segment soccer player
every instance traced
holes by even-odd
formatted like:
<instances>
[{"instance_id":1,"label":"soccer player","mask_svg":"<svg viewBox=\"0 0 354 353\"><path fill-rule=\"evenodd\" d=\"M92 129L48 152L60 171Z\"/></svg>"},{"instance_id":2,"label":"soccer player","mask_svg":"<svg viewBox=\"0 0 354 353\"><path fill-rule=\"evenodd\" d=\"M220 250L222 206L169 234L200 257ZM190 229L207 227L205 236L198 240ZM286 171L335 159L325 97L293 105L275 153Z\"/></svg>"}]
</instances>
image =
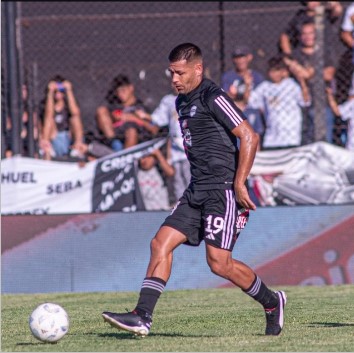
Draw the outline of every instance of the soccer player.
<instances>
[{"instance_id":1,"label":"soccer player","mask_svg":"<svg viewBox=\"0 0 354 353\"><path fill-rule=\"evenodd\" d=\"M266 321L265 335L279 335L283 327L284 307L286 303L286 294L282 291L275 292L269 289L255 273L245 264L232 258L232 251L240 232L245 226L249 217L249 210L257 209L249 196L246 181L255 157L258 141L258 137L242 113L225 92L212 81L203 77L203 60L200 48L191 43L183 43L174 48L169 55L169 69L173 84L179 93L175 103L184 140L185 151L191 166L191 183L184 193L151 242L151 255L145 279L143 281L137 305L132 312L125 313L103 312L103 319L116 328L126 330L142 336L148 335L152 324L152 315L156 304L170 276L174 249L183 244L198 246L204 240L206 247L207 262L212 272L219 276L229 280L262 305L265 311ZM236 146L236 138L240 138L240 150Z\"/></svg>"}]
</instances>

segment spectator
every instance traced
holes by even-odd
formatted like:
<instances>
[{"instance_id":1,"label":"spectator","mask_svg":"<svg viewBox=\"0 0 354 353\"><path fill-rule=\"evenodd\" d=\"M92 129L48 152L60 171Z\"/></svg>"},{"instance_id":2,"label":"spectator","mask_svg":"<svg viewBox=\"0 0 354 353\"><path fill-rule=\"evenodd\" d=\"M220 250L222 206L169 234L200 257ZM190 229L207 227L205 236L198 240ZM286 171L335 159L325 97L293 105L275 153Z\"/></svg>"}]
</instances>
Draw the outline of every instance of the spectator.
<instances>
[{"instance_id":1,"label":"spectator","mask_svg":"<svg viewBox=\"0 0 354 353\"><path fill-rule=\"evenodd\" d=\"M30 115L29 117L30 112L29 105L28 85L23 83L22 88L23 110L21 135L23 150L23 156L29 156L29 133L31 133L29 130L29 121ZM40 127L38 119L38 115L37 112L32 112L33 126L33 130L32 132L34 141L34 151L35 149L34 157L38 159L38 143Z\"/></svg>"},{"instance_id":2,"label":"spectator","mask_svg":"<svg viewBox=\"0 0 354 353\"><path fill-rule=\"evenodd\" d=\"M246 102L247 102L250 94L260 83L264 81L264 76L259 72L251 68L253 57L251 49L246 45L237 45L232 53L232 59L234 67L233 69L228 71L223 74L221 82L221 86L234 101L237 106L242 110L247 117L251 125L260 136L261 140L264 133L264 126L263 122L264 118L261 112L257 109L248 106Z\"/></svg>"},{"instance_id":3,"label":"spectator","mask_svg":"<svg viewBox=\"0 0 354 353\"><path fill-rule=\"evenodd\" d=\"M141 100L136 97L135 92L135 88L127 76L120 74L113 79L110 89L105 98L106 102L97 108L96 115L98 130L103 136L103 140L107 146L117 151L133 146L141 142L149 140L158 132L158 128L151 123L151 116Z\"/></svg>"},{"instance_id":4,"label":"spectator","mask_svg":"<svg viewBox=\"0 0 354 353\"><path fill-rule=\"evenodd\" d=\"M314 142L314 125L315 105L323 103L317 101L318 94L315 94L316 67L318 64L316 40L316 34L314 22L312 20L303 23L300 32L300 44L293 52L292 56L285 56L284 60L288 67L291 74L296 78L300 77L305 80L309 88L312 99L312 103L311 106L305 109L303 144L311 143ZM325 47L324 54L324 58L323 79L326 86L335 86L334 78L336 70L335 67L335 60L333 54L328 47ZM334 117L329 107L326 107L326 119L327 125L326 140L331 143ZM322 95L326 95L324 91Z\"/></svg>"},{"instance_id":5,"label":"spectator","mask_svg":"<svg viewBox=\"0 0 354 353\"><path fill-rule=\"evenodd\" d=\"M346 9L341 25L339 33L340 33L340 38L345 46L345 51L339 56L336 73L336 89L331 91L334 93L337 104L344 103L348 98L348 92L350 91L351 83L351 78L354 71L354 22L354 3L352 1ZM340 146L345 146L348 121L344 121L338 117L334 117L333 139L333 143Z\"/></svg>"},{"instance_id":6,"label":"spectator","mask_svg":"<svg viewBox=\"0 0 354 353\"><path fill-rule=\"evenodd\" d=\"M185 153L183 143L183 139L176 109L175 102L177 95L177 90L173 86L173 92L164 96L161 100L159 104L152 113L152 121L159 126L168 126L169 134L168 152L167 155L169 156L168 161L173 167L175 172L173 178L173 198L176 202L181 197L184 191L188 187L191 178L190 165Z\"/></svg>"},{"instance_id":7,"label":"spectator","mask_svg":"<svg viewBox=\"0 0 354 353\"><path fill-rule=\"evenodd\" d=\"M251 69L251 65L253 58L251 50L248 46L244 45L237 45L232 53L232 60L234 67L233 69L226 72L222 75L221 84L222 89L234 100L242 100L247 101L249 93L261 83L264 79L262 74L255 70ZM249 89L251 90L246 90L245 78L250 82Z\"/></svg>"},{"instance_id":8,"label":"spectator","mask_svg":"<svg viewBox=\"0 0 354 353\"><path fill-rule=\"evenodd\" d=\"M354 151L354 74L352 77L352 85L347 101L341 104L337 104L336 100L334 96L331 88L327 88L326 91L329 105L333 112L335 116L340 117L344 121L348 121L348 125L346 142L345 147L349 150Z\"/></svg>"},{"instance_id":9,"label":"spectator","mask_svg":"<svg viewBox=\"0 0 354 353\"><path fill-rule=\"evenodd\" d=\"M337 103L342 103L347 100L350 88L351 82L351 78L354 71L354 2L349 4L346 10L341 24L340 33L340 38L347 49L343 52L338 61L336 76L336 81L337 85L336 89L335 96Z\"/></svg>"},{"instance_id":10,"label":"spectator","mask_svg":"<svg viewBox=\"0 0 354 353\"><path fill-rule=\"evenodd\" d=\"M345 14L341 25L340 36L343 42L348 48L352 50L352 64L354 64L354 2L352 2L348 7L345 12Z\"/></svg>"},{"instance_id":11,"label":"spectator","mask_svg":"<svg viewBox=\"0 0 354 353\"><path fill-rule=\"evenodd\" d=\"M166 210L170 209L168 191L164 181L164 177L170 177L174 175L174 169L168 162L162 152L158 148L149 155L142 157L139 161L137 176L141 193L143 198L146 210Z\"/></svg>"},{"instance_id":12,"label":"spectator","mask_svg":"<svg viewBox=\"0 0 354 353\"><path fill-rule=\"evenodd\" d=\"M23 156L29 156L29 133L28 128L30 111L29 110L29 104L28 89L27 84L23 84L21 92L22 96L22 110L23 108L21 127L20 135L21 143L20 145L21 149L20 154ZM7 116L6 102L7 101L3 100L2 109L3 107L3 116L6 117L3 121L4 137L5 142L4 146L5 150L5 157L8 158L13 156L12 146L12 122L10 116ZM33 131L32 129L33 137L34 149L38 152L38 143L39 129L37 115L34 111L32 114L33 122ZM38 153L35 152L33 157L38 158Z\"/></svg>"},{"instance_id":13,"label":"spectator","mask_svg":"<svg viewBox=\"0 0 354 353\"><path fill-rule=\"evenodd\" d=\"M261 111L250 106L245 102L243 98L241 99L237 99L237 97L234 101L235 103L246 116L248 121L253 128L255 132L259 135L259 142L258 149L256 150L260 150L262 145L264 133L265 133L265 125L264 116ZM237 143L239 143L239 140L237 140Z\"/></svg>"},{"instance_id":14,"label":"spectator","mask_svg":"<svg viewBox=\"0 0 354 353\"><path fill-rule=\"evenodd\" d=\"M2 117L6 117L7 118L2 118L2 130L1 128L2 136L1 134L2 142L2 152L3 150L2 156L5 158L9 158L13 156L13 154L11 146L11 121L9 117L10 116L6 116L4 104L3 100L2 102Z\"/></svg>"},{"instance_id":15,"label":"spectator","mask_svg":"<svg viewBox=\"0 0 354 353\"><path fill-rule=\"evenodd\" d=\"M305 106L310 104L310 98L307 86L304 79L299 77L300 86L293 78L289 78L289 73L285 64L281 55L271 58L268 62L268 75L270 80L266 80L259 85L251 94L248 102L249 106L260 110L264 112L266 123L266 128L264 136L263 145L264 149L286 148L299 146L301 142L302 118L302 114L301 107Z\"/></svg>"},{"instance_id":16,"label":"spectator","mask_svg":"<svg viewBox=\"0 0 354 353\"><path fill-rule=\"evenodd\" d=\"M298 10L289 22L287 26L281 34L279 42L281 52L288 55L292 54L293 50L300 45L300 40L299 40L301 28L305 22L314 21L317 7L321 6L321 1L301 1L300 3L305 7ZM339 22L338 21L342 14L343 8L339 1L325 1L325 18L324 20L325 32L324 36L330 45L336 38L337 33L336 26Z\"/></svg>"},{"instance_id":17,"label":"spectator","mask_svg":"<svg viewBox=\"0 0 354 353\"><path fill-rule=\"evenodd\" d=\"M53 157L68 157L70 154L74 156L79 156L83 155L85 147L83 141L83 127L80 109L76 100L71 82L59 75L57 75L50 80L46 89L46 96L41 104L40 117L43 128L40 140L40 152L44 159L50 160Z\"/></svg>"}]
</instances>

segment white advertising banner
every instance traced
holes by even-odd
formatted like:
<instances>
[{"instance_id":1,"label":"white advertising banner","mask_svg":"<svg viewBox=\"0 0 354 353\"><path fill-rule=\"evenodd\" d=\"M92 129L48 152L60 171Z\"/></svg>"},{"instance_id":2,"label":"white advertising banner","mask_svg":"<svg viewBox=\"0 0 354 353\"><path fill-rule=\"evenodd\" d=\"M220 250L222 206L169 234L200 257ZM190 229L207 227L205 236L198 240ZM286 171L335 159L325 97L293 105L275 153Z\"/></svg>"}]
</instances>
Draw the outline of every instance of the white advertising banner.
<instances>
[{"instance_id":1,"label":"white advertising banner","mask_svg":"<svg viewBox=\"0 0 354 353\"><path fill-rule=\"evenodd\" d=\"M157 138L130 148L87 163L60 162L48 161L18 156L1 160L1 211L3 215L16 214L63 214L105 212L112 211L145 211L145 206L139 191L135 168L135 161L155 149L160 147L166 143L166 138Z\"/></svg>"},{"instance_id":2,"label":"white advertising banner","mask_svg":"<svg viewBox=\"0 0 354 353\"><path fill-rule=\"evenodd\" d=\"M23 157L16 157L1 160L1 214L57 214L90 213L115 211L132 212L145 210L145 206L138 186L135 163L137 159L166 143L166 138L158 138L85 164L47 161ZM322 142L312 144L290 149L258 152L249 177L250 194L258 206L340 204L354 204L354 152Z\"/></svg>"},{"instance_id":3,"label":"white advertising banner","mask_svg":"<svg viewBox=\"0 0 354 353\"><path fill-rule=\"evenodd\" d=\"M1 162L1 208L2 214L51 214L74 213L84 213L91 212L91 203L93 178L97 161L87 163L81 168L78 163L55 162L17 156L12 158L6 159Z\"/></svg>"},{"instance_id":4,"label":"white advertising banner","mask_svg":"<svg viewBox=\"0 0 354 353\"><path fill-rule=\"evenodd\" d=\"M261 206L323 204L354 204L354 152L325 142L319 142L290 149L263 151L257 153L249 179L250 185L256 199Z\"/></svg>"}]
</instances>

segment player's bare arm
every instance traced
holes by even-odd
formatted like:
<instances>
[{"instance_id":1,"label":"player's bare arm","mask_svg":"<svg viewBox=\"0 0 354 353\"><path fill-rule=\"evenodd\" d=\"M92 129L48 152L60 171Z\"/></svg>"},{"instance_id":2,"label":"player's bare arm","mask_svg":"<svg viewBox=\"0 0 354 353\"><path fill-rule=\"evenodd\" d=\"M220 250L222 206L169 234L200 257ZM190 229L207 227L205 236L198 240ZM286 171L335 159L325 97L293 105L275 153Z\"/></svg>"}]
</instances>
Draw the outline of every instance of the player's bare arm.
<instances>
[{"instance_id":1,"label":"player's bare arm","mask_svg":"<svg viewBox=\"0 0 354 353\"><path fill-rule=\"evenodd\" d=\"M232 130L233 134L240 139L239 162L234 182L234 188L237 200L240 204L246 208L254 210L256 209L256 205L252 201L249 196L248 191L245 185L246 180L249 174L254 160L258 145L259 141L259 136L253 129L247 121L248 120L244 120L241 124Z\"/></svg>"}]
</instances>

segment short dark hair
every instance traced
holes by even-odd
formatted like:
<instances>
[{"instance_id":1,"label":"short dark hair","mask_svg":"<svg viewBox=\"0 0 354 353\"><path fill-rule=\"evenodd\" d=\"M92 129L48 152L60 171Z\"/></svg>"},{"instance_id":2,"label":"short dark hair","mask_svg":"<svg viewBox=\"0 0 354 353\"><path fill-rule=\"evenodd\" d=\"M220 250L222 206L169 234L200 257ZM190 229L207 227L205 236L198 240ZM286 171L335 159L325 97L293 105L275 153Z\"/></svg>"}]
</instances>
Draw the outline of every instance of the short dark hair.
<instances>
[{"instance_id":1,"label":"short dark hair","mask_svg":"<svg viewBox=\"0 0 354 353\"><path fill-rule=\"evenodd\" d=\"M116 90L118 88L120 87L125 86L132 84L128 76L124 74L118 74L113 80L112 85L112 89L114 85Z\"/></svg>"},{"instance_id":2,"label":"short dark hair","mask_svg":"<svg viewBox=\"0 0 354 353\"><path fill-rule=\"evenodd\" d=\"M182 43L174 48L170 53L168 57L168 58L170 62L175 62L183 60L185 60L188 62L192 61L196 59L202 59L202 54L201 50L197 45L190 43Z\"/></svg>"},{"instance_id":3,"label":"short dark hair","mask_svg":"<svg viewBox=\"0 0 354 353\"><path fill-rule=\"evenodd\" d=\"M315 20L312 18L306 18L301 24L300 26L301 28L305 25L315 25Z\"/></svg>"},{"instance_id":4,"label":"short dark hair","mask_svg":"<svg viewBox=\"0 0 354 353\"><path fill-rule=\"evenodd\" d=\"M268 70L274 69L276 70L287 69L287 67L283 59L285 57L282 55L278 55L271 57L268 61Z\"/></svg>"},{"instance_id":5,"label":"short dark hair","mask_svg":"<svg viewBox=\"0 0 354 353\"><path fill-rule=\"evenodd\" d=\"M65 81L65 79L62 75L58 74L54 75L50 80L50 81L61 82Z\"/></svg>"},{"instance_id":6,"label":"short dark hair","mask_svg":"<svg viewBox=\"0 0 354 353\"><path fill-rule=\"evenodd\" d=\"M132 83L127 75L121 73L116 76L113 79L110 86L105 98L108 103L109 101L109 104L113 104L115 102L121 103L117 96L116 97L116 92L117 88L125 86L131 85Z\"/></svg>"}]
</instances>

